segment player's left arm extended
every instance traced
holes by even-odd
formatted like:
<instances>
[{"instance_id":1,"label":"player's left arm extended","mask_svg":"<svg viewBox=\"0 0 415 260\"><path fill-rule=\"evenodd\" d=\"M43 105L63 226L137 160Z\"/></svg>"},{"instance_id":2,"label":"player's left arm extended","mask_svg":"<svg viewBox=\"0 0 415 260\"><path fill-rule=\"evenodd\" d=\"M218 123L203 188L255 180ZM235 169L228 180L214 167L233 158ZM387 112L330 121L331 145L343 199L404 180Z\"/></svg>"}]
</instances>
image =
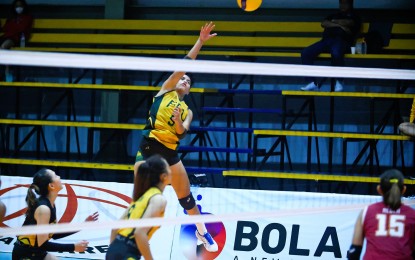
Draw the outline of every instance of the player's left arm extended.
<instances>
[{"instance_id":1,"label":"player's left arm extended","mask_svg":"<svg viewBox=\"0 0 415 260\"><path fill-rule=\"evenodd\" d=\"M198 38L193 46L186 56L185 58L189 58L193 60L196 59L196 58L200 51L204 43L213 37L214 37L218 34L214 33L210 32L215 28L215 24L212 22L210 22L201 27L200 34ZM162 90L161 91L165 92L174 89L179 79L186 73L182 71L174 71L170 76L164 83L162 86Z\"/></svg>"}]
</instances>

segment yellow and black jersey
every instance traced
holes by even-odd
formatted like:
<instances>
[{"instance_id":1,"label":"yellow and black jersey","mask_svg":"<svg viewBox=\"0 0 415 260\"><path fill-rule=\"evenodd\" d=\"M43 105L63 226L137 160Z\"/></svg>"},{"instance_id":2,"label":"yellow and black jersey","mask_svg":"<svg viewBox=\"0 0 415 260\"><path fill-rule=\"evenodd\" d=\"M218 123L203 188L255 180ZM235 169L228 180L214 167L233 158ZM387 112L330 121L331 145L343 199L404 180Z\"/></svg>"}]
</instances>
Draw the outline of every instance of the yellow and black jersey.
<instances>
[{"instance_id":1,"label":"yellow and black jersey","mask_svg":"<svg viewBox=\"0 0 415 260\"><path fill-rule=\"evenodd\" d=\"M143 215L148 206L150 200L153 196L158 194L162 194L161 190L156 187L152 187L143 194L138 200L131 203L128 210L127 219L138 219L142 218ZM123 228L118 230L118 234L125 237L135 240L134 236L135 228ZM153 226L149 231L147 235L149 240L159 226Z\"/></svg>"},{"instance_id":2,"label":"yellow and black jersey","mask_svg":"<svg viewBox=\"0 0 415 260\"><path fill-rule=\"evenodd\" d=\"M36 225L37 223L36 219L34 218L34 214L36 210L39 206L45 205L46 206L50 209L51 215L50 214L49 224L55 224L56 222L56 208L52 206L48 198L44 197L40 197L37 202L37 206L31 211L29 211L23 224L23 226L28 225ZM20 242L26 245L28 245L34 247L38 247L37 239L37 235L35 234L30 234L28 235L22 235L17 237ZM53 234L49 234L49 238L51 238Z\"/></svg>"},{"instance_id":3,"label":"yellow and black jersey","mask_svg":"<svg viewBox=\"0 0 415 260\"><path fill-rule=\"evenodd\" d=\"M146 137L155 139L162 144L168 148L174 150L178 149L179 143L179 138L176 132L175 127L175 122L172 120L174 108L179 107L182 109L181 118L184 122L188 114L189 109L186 103L180 100L175 90L173 90L160 95L153 98L153 103L150 109L147 122L143 135Z\"/></svg>"},{"instance_id":4,"label":"yellow and black jersey","mask_svg":"<svg viewBox=\"0 0 415 260\"><path fill-rule=\"evenodd\" d=\"M414 97L413 102L410 115L410 122L415 123L415 99Z\"/></svg>"}]
</instances>

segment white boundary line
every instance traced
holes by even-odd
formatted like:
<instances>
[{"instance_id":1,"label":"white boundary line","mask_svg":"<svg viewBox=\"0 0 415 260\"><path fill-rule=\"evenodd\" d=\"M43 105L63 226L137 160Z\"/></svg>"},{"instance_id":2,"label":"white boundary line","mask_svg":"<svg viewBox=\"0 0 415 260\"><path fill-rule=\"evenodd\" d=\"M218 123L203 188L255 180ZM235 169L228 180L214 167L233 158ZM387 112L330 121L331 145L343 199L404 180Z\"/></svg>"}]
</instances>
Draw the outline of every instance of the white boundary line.
<instances>
[{"instance_id":1,"label":"white boundary line","mask_svg":"<svg viewBox=\"0 0 415 260\"><path fill-rule=\"evenodd\" d=\"M268 76L299 76L328 77L359 78L365 78L397 80L415 80L415 70L382 69L378 68L346 67L318 66L266 63L196 60L188 60L168 58L156 58L132 56L108 55L83 54L23 51L0 50L0 64L11 65L53 67L76 68L104 69L127 70L160 71L173 71L177 70L189 72L206 73L233 74L259 75Z\"/></svg>"}]
</instances>

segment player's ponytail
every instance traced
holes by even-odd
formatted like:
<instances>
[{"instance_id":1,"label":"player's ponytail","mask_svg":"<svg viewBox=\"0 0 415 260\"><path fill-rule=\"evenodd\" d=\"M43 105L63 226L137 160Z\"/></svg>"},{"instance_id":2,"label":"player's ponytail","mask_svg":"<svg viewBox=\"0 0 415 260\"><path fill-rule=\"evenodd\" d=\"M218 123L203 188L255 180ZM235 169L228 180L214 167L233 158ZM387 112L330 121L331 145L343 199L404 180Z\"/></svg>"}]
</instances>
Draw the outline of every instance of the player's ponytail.
<instances>
[{"instance_id":1,"label":"player's ponytail","mask_svg":"<svg viewBox=\"0 0 415 260\"><path fill-rule=\"evenodd\" d=\"M135 175L134 184L133 194L132 198L134 202L135 201L139 199L149 187L150 187L149 182L150 169L148 164L147 161L142 162L138 168L138 171L136 177Z\"/></svg>"},{"instance_id":2,"label":"player's ponytail","mask_svg":"<svg viewBox=\"0 0 415 260\"><path fill-rule=\"evenodd\" d=\"M388 195L387 200L387 205L389 205L391 209L395 210L399 208L401 205L401 191L397 183L393 183Z\"/></svg>"},{"instance_id":3,"label":"player's ponytail","mask_svg":"<svg viewBox=\"0 0 415 260\"><path fill-rule=\"evenodd\" d=\"M398 210L401 205L401 200L402 192L404 185L403 186L404 179L403 175L400 171L395 169L385 171L381 176L380 186L383 193L383 202L387 205L393 210Z\"/></svg>"},{"instance_id":4,"label":"player's ponytail","mask_svg":"<svg viewBox=\"0 0 415 260\"><path fill-rule=\"evenodd\" d=\"M34 209L37 203L37 197L39 197L35 194L39 194L39 187L32 183L29 188L27 193L26 200L28 208L27 212L25 213L28 214L33 210L31 209Z\"/></svg>"},{"instance_id":5,"label":"player's ponytail","mask_svg":"<svg viewBox=\"0 0 415 260\"><path fill-rule=\"evenodd\" d=\"M46 197L49 193L49 188L48 190L49 185L52 181L52 179L51 174L48 173L49 169L43 168L40 170L34 175L33 182L30 186L27 193L26 200L26 201L28 208L26 215L30 214L36 207L37 205L39 196L41 196Z\"/></svg>"},{"instance_id":6,"label":"player's ponytail","mask_svg":"<svg viewBox=\"0 0 415 260\"><path fill-rule=\"evenodd\" d=\"M164 159L159 155L153 155L147 159L147 160L140 164L136 177L134 181L134 188L132 197L134 201L138 200L149 188L157 186L161 180L160 175L167 172L167 165Z\"/></svg>"}]
</instances>

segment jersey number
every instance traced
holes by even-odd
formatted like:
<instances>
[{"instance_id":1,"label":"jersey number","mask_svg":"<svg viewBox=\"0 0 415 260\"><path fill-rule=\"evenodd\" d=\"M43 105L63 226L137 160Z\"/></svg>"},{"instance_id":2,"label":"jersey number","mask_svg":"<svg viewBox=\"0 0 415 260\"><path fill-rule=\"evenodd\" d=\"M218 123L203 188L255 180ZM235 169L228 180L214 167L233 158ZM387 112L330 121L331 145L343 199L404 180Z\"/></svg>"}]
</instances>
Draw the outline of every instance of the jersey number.
<instances>
[{"instance_id":1,"label":"jersey number","mask_svg":"<svg viewBox=\"0 0 415 260\"><path fill-rule=\"evenodd\" d=\"M174 126L175 122L173 120L174 115L171 115L170 120L167 122L169 126ZM181 118L183 118L184 110L185 109L182 109L181 114Z\"/></svg>"},{"instance_id":2,"label":"jersey number","mask_svg":"<svg viewBox=\"0 0 415 260\"><path fill-rule=\"evenodd\" d=\"M169 126L173 126L175 123L173 120L174 115L171 115L171 116L168 122L167 122Z\"/></svg>"},{"instance_id":3,"label":"jersey number","mask_svg":"<svg viewBox=\"0 0 415 260\"><path fill-rule=\"evenodd\" d=\"M399 237L403 237L404 233L405 224L404 223L405 219L405 215L392 215L382 214L378 214L377 213L376 218L378 221L378 227L375 234L377 236L384 236Z\"/></svg>"}]
</instances>

